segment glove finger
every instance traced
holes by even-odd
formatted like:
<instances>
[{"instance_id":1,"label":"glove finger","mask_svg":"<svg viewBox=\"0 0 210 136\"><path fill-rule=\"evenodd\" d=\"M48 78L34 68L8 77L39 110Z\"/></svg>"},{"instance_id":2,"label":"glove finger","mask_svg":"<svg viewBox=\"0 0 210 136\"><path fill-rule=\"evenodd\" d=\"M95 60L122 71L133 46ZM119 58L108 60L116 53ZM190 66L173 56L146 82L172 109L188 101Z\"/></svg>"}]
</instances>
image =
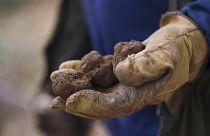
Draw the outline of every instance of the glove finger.
<instances>
[{"instance_id":1,"label":"glove finger","mask_svg":"<svg viewBox=\"0 0 210 136\"><path fill-rule=\"evenodd\" d=\"M49 106L50 108L56 111L61 111L65 110L66 106L66 100L59 96L58 96L54 98L51 102ZM74 112L74 115L80 116L81 117L94 119L96 118L92 118L87 116L86 115Z\"/></svg>"},{"instance_id":2,"label":"glove finger","mask_svg":"<svg viewBox=\"0 0 210 136\"><path fill-rule=\"evenodd\" d=\"M72 60L64 62L59 66L59 69L79 69L80 68L81 62L80 60Z\"/></svg>"},{"instance_id":3,"label":"glove finger","mask_svg":"<svg viewBox=\"0 0 210 136\"><path fill-rule=\"evenodd\" d=\"M58 100L53 100L51 104L51 108L58 110L63 110L68 113L76 115L82 117L93 119L108 119L122 117L127 115L140 109L144 106L150 104L158 104L168 98L173 92L176 88L167 92L163 91L166 88L168 88L165 82L171 76L163 76L160 80L151 82L143 85L140 87L132 87L124 85L119 83L112 87L106 89L105 91L110 93L102 93L97 90L92 90L88 89L82 90L73 94L67 98L65 102L56 98L54 98Z\"/></svg>"},{"instance_id":4,"label":"glove finger","mask_svg":"<svg viewBox=\"0 0 210 136\"><path fill-rule=\"evenodd\" d=\"M62 70L57 70L52 72L50 76L51 81L53 81L60 75L58 74L64 73L68 74L69 73L74 73L78 72L74 69L60 69Z\"/></svg>"},{"instance_id":5,"label":"glove finger","mask_svg":"<svg viewBox=\"0 0 210 136\"><path fill-rule=\"evenodd\" d=\"M138 89L133 87L129 87L121 84L118 84L113 87L108 89L107 92L112 92L106 94L94 90L90 90L88 89L77 92L73 94L69 97L68 98L66 102L66 107L65 111L72 114L88 118L95 119L107 119L121 117L129 114L130 113L135 111L143 106L144 101L143 99L139 99ZM113 92L109 90L111 90L116 90Z\"/></svg>"}]
</instances>

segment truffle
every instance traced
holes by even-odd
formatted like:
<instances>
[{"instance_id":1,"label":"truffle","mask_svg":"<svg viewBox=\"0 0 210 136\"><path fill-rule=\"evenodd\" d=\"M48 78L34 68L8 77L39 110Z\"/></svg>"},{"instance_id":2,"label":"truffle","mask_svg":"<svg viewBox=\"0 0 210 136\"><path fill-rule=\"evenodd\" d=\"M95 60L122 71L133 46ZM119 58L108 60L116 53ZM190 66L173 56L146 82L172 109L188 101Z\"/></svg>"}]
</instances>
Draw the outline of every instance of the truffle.
<instances>
[{"instance_id":1,"label":"truffle","mask_svg":"<svg viewBox=\"0 0 210 136\"><path fill-rule=\"evenodd\" d=\"M91 77L91 83L97 86L102 87L109 87L116 83L117 82L117 78L115 77L113 73L112 58L113 57L112 55L108 55L104 56L100 55L97 51L91 51L91 52L84 56L81 61L81 70L86 76Z\"/></svg>"},{"instance_id":2,"label":"truffle","mask_svg":"<svg viewBox=\"0 0 210 136\"><path fill-rule=\"evenodd\" d=\"M52 74L54 76L51 76L53 92L57 95L63 97L61 98L66 98L72 94L78 91L79 90L88 89L92 88L92 86L90 80L86 75L81 72L77 70L71 69L63 69L58 71L57 71Z\"/></svg>"},{"instance_id":3,"label":"truffle","mask_svg":"<svg viewBox=\"0 0 210 136\"><path fill-rule=\"evenodd\" d=\"M129 56L127 55L135 54L141 51L145 48L143 44L141 42L134 40L129 41L131 42L120 42L115 45L114 50L114 55L112 60L113 68L114 70L116 66L116 65L122 61L123 61Z\"/></svg>"}]
</instances>

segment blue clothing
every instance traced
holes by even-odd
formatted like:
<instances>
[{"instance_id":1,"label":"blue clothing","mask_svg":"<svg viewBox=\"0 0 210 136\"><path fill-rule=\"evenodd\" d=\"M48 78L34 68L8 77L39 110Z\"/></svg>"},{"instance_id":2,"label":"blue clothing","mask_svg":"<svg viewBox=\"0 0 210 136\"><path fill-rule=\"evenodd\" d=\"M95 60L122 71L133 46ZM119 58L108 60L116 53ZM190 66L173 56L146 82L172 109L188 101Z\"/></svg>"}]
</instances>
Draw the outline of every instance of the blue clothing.
<instances>
[{"instance_id":1,"label":"blue clothing","mask_svg":"<svg viewBox=\"0 0 210 136\"><path fill-rule=\"evenodd\" d=\"M113 53L113 47L117 42L122 41L129 41L132 39L142 41L156 30L158 29L160 16L167 11L168 4L166 0L157 0L159 1L151 0L82 0L81 2L90 36L93 49L98 50L102 55ZM147 106L141 110L126 117L117 119L113 119L105 122L110 130L113 136L154 136L157 134L159 127L159 120L156 114L157 106ZM210 42L210 0L199 0L183 7L181 11L186 15L195 21L201 28L207 37L209 44Z\"/></svg>"},{"instance_id":2,"label":"blue clothing","mask_svg":"<svg viewBox=\"0 0 210 136\"><path fill-rule=\"evenodd\" d=\"M113 136L155 136L157 133L159 129L159 119L156 113L157 106L147 106L137 112L134 113L126 117L115 119L109 120L104 122L110 131L112 135Z\"/></svg>"},{"instance_id":3,"label":"blue clothing","mask_svg":"<svg viewBox=\"0 0 210 136\"><path fill-rule=\"evenodd\" d=\"M134 39L142 41L147 37L153 32L158 29L159 25L159 21L161 14L165 13L167 10L168 3L163 0L158 0L157 2L153 0L135 0L129 1L131 0L82 0L82 5L87 24L93 48L103 54L108 54L113 53L113 47L117 42L122 41L129 41L132 39Z\"/></svg>"},{"instance_id":4,"label":"blue clothing","mask_svg":"<svg viewBox=\"0 0 210 136\"><path fill-rule=\"evenodd\" d=\"M189 4L185 6L181 9L181 12L188 16L189 17L197 23L198 25L203 31L207 38L209 46L210 46L210 0L197 0L199 1L192 2Z\"/></svg>"}]
</instances>

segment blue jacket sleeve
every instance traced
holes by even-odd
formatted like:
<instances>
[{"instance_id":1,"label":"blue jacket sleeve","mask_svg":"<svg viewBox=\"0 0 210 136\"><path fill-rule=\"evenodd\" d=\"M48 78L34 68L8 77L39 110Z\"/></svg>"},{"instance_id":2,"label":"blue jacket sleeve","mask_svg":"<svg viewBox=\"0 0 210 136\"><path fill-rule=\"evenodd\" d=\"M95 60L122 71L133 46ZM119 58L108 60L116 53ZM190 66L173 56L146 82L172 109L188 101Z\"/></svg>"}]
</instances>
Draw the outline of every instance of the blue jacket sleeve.
<instances>
[{"instance_id":1,"label":"blue jacket sleeve","mask_svg":"<svg viewBox=\"0 0 210 136\"><path fill-rule=\"evenodd\" d=\"M210 46L210 0L198 0L196 1L191 3L184 6L181 10L181 12L196 22L200 27L203 31L206 36L208 41L208 45Z\"/></svg>"}]
</instances>

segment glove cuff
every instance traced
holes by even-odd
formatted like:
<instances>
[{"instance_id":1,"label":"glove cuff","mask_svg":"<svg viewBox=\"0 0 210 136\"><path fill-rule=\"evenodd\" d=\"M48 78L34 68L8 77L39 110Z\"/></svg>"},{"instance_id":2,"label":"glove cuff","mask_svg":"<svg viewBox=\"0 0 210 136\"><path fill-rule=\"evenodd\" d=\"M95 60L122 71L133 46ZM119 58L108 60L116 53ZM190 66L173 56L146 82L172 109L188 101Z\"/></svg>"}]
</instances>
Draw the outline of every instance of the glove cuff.
<instances>
[{"instance_id":1,"label":"glove cuff","mask_svg":"<svg viewBox=\"0 0 210 136\"><path fill-rule=\"evenodd\" d=\"M207 62L209 57L208 44L207 39L204 33L200 27L191 19L183 14L179 12L168 12L162 16L160 20L160 27L173 26L177 29L183 30L181 35L185 35L189 39L191 44L188 44L188 48L191 55L189 70L189 77L188 82L191 82L198 78L201 73L202 73L205 66ZM185 98L186 93L191 89L192 84L186 84L180 88L172 95L169 98L165 100L166 105L169 111L172 113L176 112L182 104ZM199 68L198 65L202 65Z\"/></svg>"}]
</instances>

